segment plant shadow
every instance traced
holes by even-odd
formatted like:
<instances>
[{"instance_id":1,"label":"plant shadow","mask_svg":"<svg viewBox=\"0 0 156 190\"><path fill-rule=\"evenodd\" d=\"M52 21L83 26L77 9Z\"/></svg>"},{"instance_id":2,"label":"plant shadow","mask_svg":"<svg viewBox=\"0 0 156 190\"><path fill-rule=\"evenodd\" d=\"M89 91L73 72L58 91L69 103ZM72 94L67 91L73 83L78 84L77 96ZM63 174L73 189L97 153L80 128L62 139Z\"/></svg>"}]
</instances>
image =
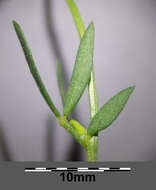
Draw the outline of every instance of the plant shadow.
<instances>
[{"instance_id":1,"label":"plant shadow","mask_svg":"<svg viewBox=\"0 0 156 190\"><path fill-rule=\"evenodd\" d=\"M46 161L54 161L54 155L53 157L54 153L54 134L55 134L54 132L53 121L51 117L49 115L47 119L46 130L46 148L45 146L46 150Z\"/></svg>"},{"instance_id":2,"label":"plant shadow","mask_svg":"<svg viewBox=\"0 0 156 190\"><path fill-rule=\"evenodd\" d=\"M9 148L9 144L6 137L5 133L4 128L1 123L0 125L0 150L1 156L3 161L12 161L12 158L11 153Z\"/></svg>"}]
</instances>

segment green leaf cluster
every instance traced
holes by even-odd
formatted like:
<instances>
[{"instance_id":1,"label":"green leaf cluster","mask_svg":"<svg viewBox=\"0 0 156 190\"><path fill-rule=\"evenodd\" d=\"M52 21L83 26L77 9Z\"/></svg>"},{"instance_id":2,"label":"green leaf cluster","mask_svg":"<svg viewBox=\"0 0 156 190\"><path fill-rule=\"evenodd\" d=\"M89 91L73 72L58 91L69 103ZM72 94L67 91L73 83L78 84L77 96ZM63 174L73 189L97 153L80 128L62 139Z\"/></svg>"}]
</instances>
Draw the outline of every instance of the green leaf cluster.
<instances>
[{"instance_id":1,"label":"green leaf cluster","mask_svg":"<svg viewBox=\"0 0 156 190\"><path fill-rule=\"evenodd\" d=\"M111 125L117 118L121 112L124 108L127 102L135 87L133 86L122 90L115 95L109 100L108 100L100 110L98 110L95 84L95 80L93 66L93 57L94 45L95 31L93 22L91 22L86 30L85 30L79 13L75 4L73 0L66 0L68 4L74 18L75 23L78 29L80 37L80 43L78 49L76 58L67 92L64 91L63 81L62 76L61 64L59 61L57 65L57 70L58 84L62 101L63 109L63 115L59 112L48 93L44 84L38 71L30 49L27 42L23 32L19 24L15 21L13 21L13 25L22 48L29 68L32 75L39 89L41 94L45 100L51 110L54 114L58 120L59 124L67 130L87 151L88 157L91 160L96 160L96 154L93 153L97 151L97 136L99 132L105 129ZM77 105L85 90L88 84L91 115L91 120L87 129L83 126L76 120L68 120L69 116L76 106ZM92 147L93 151L90 151Z\"/></svg>"},{"instance_id":2,"label":"green leaf cluster","mask_svg":"<svg viewBox=\"0 0 156 190\"><path fill-rule=\"evenodd\" d=\"M63 83L61 74L61 65L62 64L58 63L58 71L57 69L60 91L63 102L64 113L63 115L66 119L73 110L79 101L89 81L92 68L93 64L93 60L94 38L94 27L93 23L90 23L83 36L80 42L73 70L72 75L68 89L65 94L63 87ZM91 136L96 136L99 131L103 130L112 124L112 123L118 116L123 109L135 87L130 87L121 91L111 98L95 115L92 119L88 127L87 134ZM15 21L12 21L19 40L23 49L25 56L27 62L31 73L42 95L50 108L57 118L61 116L60 112L58 110L55 106L48 93L44 85L36 67L33 57L27 42L24 36L24 34L19 24ZM86 131L84 127L82 131L82 125L81 130L76 127L74 128L80 133L85 135ZM71 123L74 127L75 122L74 123L72 119Z\"/></svg>"}]
</instances>

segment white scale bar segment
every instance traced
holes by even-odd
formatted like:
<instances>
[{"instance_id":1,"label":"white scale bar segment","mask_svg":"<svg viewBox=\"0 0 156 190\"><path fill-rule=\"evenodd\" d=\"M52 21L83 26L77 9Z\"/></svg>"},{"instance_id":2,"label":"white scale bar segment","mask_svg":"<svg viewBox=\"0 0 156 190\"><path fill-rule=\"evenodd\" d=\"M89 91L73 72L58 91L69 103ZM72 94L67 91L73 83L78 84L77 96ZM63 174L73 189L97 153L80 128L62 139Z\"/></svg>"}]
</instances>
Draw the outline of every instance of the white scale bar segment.
<instances>
[{"instance_id":1,"label":"white scale bar segment","mask_svg":"<svg viewBox=\"0 0 156 190\"><path fill-rule=\"evenodd\" d=\"M104 170L87 170L89 169L86 170L82 169L84 170L78 169L78 172L104 172Z\"/></svg>"},{"instance_id":2,"label":"white scale bar segment","mask_svg":"<svg viewBox=\"0 0 156 190\"><path fill-rule=\"evenodd\" d=\"M99 170L111 170L108 168L99 168Z\"/></svg>"},{"instance_id":3,"label":"white scale bar segment","mask_svg":"<svg viewBox=\"0 0 156 190\"><path fill-rule=\"evenodd\" d=\"M88 170L88 168L78 168L78 170Z\"/></svg>"},{"instance_id":4,"label":"white scale bar segment","mask_svg":"<svg viewBox=\"0 0 156 190\"><path fill-rule=\"evenodd\" d=\"M67 168L56 168L56 170L67 170Z\"/></svg>"},{"instance_id":5,"label":"white scale bar segment","mask_svg":"<svg viewBox=\"0 0 156 190\"><path fill-rule=\"evenodd\" d=\"M34 168L37 170L46 170L46 168Z\"/></svg>"},{"instance_id":6,"label":"white scale bar segment","mask_svg":"<svg viewBox=\"0 0 156 190\"><path fill-rule=\"evenodd\" d=\"M131 170L131 168L120 168L120 170Z\"/></svg>"}]
</instances>

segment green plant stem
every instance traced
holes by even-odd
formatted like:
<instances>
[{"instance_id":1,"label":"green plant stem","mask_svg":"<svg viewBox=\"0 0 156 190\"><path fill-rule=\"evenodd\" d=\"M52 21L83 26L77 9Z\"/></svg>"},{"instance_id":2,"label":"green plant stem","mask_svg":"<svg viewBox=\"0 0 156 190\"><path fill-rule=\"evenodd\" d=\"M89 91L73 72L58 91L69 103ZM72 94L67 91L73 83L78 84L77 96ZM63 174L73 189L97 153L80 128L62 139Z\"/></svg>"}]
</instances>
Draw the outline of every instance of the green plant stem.
<instances>
[{"instance_id":1,"label":"green plant stem","mask_svg":"<svg viewBox=\"0 0 156 190\"><path fill-rule=\"evenodd\" d=\"M95 76L94 70L92 70L90 78L90 81L88 85L89 102L90 108L90 119L91 121L94 116L98 111L98 102L96 92Z\"/></svg>"},{"instance_id":2,"label":"green plant stem","mask_svg":"<svg viewBox=\"0 0 156 190\"><path fill-rule=\"evenodd\" d=\"M86 142L86 136L89 136L87 135L83 135L78 133L76 129L69 123L65 116L63 117L58 117L58 121L60 125L61 126L67 130L81 145L85 148L87 143Z\"/></svg>"},{"instance_id":3,"label":"green plant stem","mask_svg":"<svg viewBox=\"0 0 156 190\"><path fill-rule=\"evenodd\" d=\"M87 131L78 121L74 120L70 120L69 122L77 131L80 135L86 135L87 133Z\"/></svg>"},{"instance_id":4,"label":"green plant stem","mask_svg":"<svg viewBox=\"0 0 156 190\"><path fill-rule=\"evenodd\" d=\"M85 28L81 17L78 9L74 1L75 0L66 0L68 6L70 10L74 20L75 24L77 28L78 34L79 32L79 36L81 39L85 31Z\"/></svg>"},{"instance_id":5,"label":"green plant stem","mask_svg":"<svg viewBox=\"0 0 156 190\"><path fill-rule=\"evenodd\" d=\"M90 161L97 161L98 141L98 137L96 136L90 137L84 130L80 130L78 129L83 127L78 122L73 120L69 121L67 119L64 115L63 117L58 117L58 121L60 125L61 126L67 130L79 143L83 146L86 151L87 155L87 160ZM78 125L76 128L75 125Z\"/></svg>"},{"instance_id":6,"label":"green plant stem","mask_svg":"<svg viewBox=\"0 0 156 190\"><path fill-rule=\"evenodd\" d=\"M86 147L87 159L87 160L92 162L97 161L98 157L98 136L94 136L90 138L89 141L86 142L88 142Z\"/></svg>"},{"instance_id":7,"label":"green plant stem","mask_svg":"<svg viewBox=\"0 0 156 190\"><path fill-rule=\"evenodd\" d=\"M88 86L89 103L90 109L90 121L98 111L98 102L96 93L95 76L94 71L94 67L93 67L91 72L90 79ZM66 0L68 6L70 10L74 20L76 26L79 34L80 39L81 39L85 31L85 28L81 17L78 9L74 1L75 0ZM88 161L96 161L97 160L97 156L95 156L95 154L97 155L98 153L98 148L96 147L98 144L98 137L95 137L96 141L95 139L94 147L93 145L87 148L91 150L87 150L87 155ZM91 153L91 151L95 151ZM94 155L94 156L90 156L90 155ZM91 159L94 158L93 160ZM95 159L96 157L96 160Z\"/></svg>"}]
</instances>

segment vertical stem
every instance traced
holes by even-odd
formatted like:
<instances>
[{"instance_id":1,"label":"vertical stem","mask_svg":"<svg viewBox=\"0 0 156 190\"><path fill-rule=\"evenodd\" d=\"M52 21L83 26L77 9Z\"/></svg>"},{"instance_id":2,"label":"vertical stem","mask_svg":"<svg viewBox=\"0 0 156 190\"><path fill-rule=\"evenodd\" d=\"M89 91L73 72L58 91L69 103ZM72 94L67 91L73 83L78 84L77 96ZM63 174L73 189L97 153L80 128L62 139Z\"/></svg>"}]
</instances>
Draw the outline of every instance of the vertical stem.
<instances>
[{"instance_id":1,"label":"vertical stem","mask_svg":"<svg viewBox=\"0 0 156 190\"><path fill-rule=\"evenodd\" d=\"M98 137L97 136L93 136L89 141L89 143L88 143L86 148L87 158L88 161L93 161L91 162L96 161L97 161L98 157Z\"/></svg>"},{"instance_id":2,"label":"vertical stem","mask_svg":"<svg viewBox=\"0 0 156 190\"><path fill-rule=\"evenodd\" d=\"M98 111L98 102L96 92L95 76L94 70L92 70L90 78L90 81L88 85L89 102L90 108L90 119L91 121L94 116Z\"/></svg>"},{"instance_id":3,"label":"vertical stem","mask_svg":"<svg viewBox=\"0 0 156 190\"><path fill-rule=\"evenodd\" d=\"M96 93L95 76L94 71L94 67L93 67L91 72L90 79L88 86L89 103L90 109L90 120L92 119L97 112L98 110L98 102ZM70 10L72 15L77 29L79 34L80 39L81 39L85 31L85 28L81 17L78 9L74 1L75 0L66 0L68 6ZM89 156L87 156L89 160L87 161L91 161L90 158L95 158L95 152L97 156L97 152L98 148L97 147L95 149L95 147L99 143L94 143L94 145L91 145L90 150L87 154ZM94 156L91 156L91 150L94 151L95 151ZM96 142L98 141L98 137L96 137ZM96 159L97 161L97 157L96 155Z\"/></svg>"},{"instance_id":4,"label":"vertical stem","mask_svg":"<svg viewBox=\"0 0 156 190\"><path fill-rule=\"evenodd\" d=\"M70 10L74 20L75 24L77 28L77 30L79 34L80 39L81 39L85 31L85 28L81 17L77 7L74 1L75 0L66 0L68 6Z\"/></svg>"}]
</instances>

